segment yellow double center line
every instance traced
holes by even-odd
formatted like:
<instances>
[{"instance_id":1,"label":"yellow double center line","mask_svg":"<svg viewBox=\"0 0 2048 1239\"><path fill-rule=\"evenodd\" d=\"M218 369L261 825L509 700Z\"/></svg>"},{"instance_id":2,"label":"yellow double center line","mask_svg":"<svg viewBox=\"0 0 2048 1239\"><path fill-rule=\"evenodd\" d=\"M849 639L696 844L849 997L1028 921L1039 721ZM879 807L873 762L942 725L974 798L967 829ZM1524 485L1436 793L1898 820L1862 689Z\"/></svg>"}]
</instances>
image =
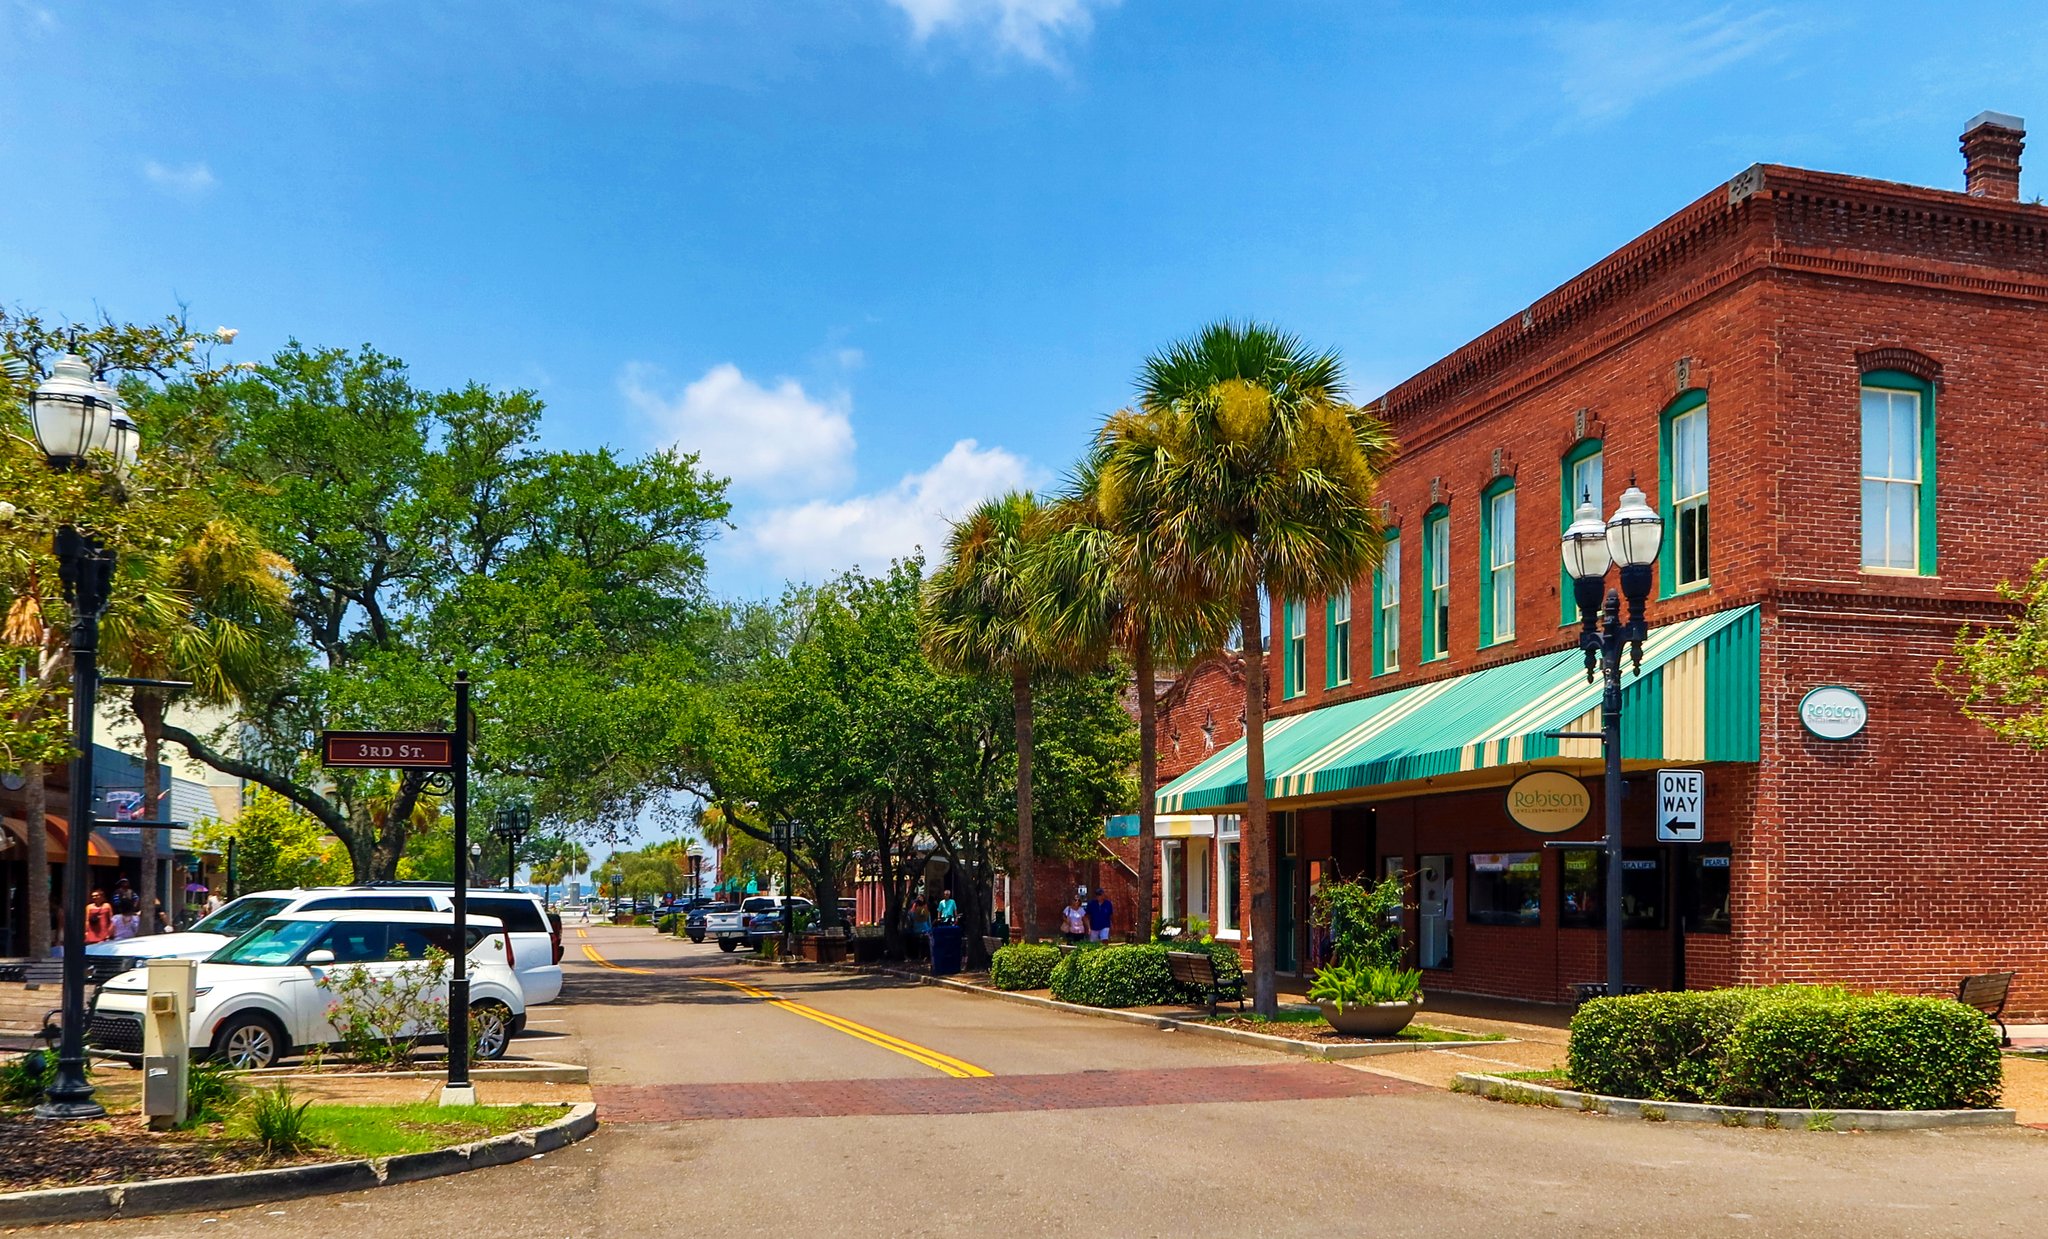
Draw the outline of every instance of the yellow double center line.
<instances>
[{"instance_id":1,"label":"yellow double center line","mask_svg":"<svg viewBox=\"0 0 2048 1239\"><path fill-rule=\"evenodd\" d=\"M747 997L757 999L869 1044L888 1050L955 1078L975 1078L992 1076L988 1070L935 1050L905 1040L791 999L783 998L744 981L715 977L689 977L684 979L703 981L735 989ZM641 975L658 976L675 974L618 965L608 960L586 943L581 949L591 961L606 969Z\"/></svg>"}]
</instances>

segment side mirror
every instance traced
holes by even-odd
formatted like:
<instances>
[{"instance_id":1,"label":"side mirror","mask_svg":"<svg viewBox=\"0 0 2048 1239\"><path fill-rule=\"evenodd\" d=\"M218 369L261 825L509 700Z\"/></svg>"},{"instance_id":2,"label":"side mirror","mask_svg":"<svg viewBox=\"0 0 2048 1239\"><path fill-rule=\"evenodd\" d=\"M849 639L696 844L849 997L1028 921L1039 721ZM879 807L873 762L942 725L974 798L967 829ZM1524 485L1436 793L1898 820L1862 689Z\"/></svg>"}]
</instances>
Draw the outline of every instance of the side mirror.
<instances>
[{"instance_id":1,"label":"side mirror","mask_svg":"<svg viewBox=\"0 0 2048 1239\"><path fill-rule=\"evenodd\" d=\"M320 949L312 952L307 955L304 962L309 966L320 966L334 963L336 957L333 951L326 949Z\"/></svg>"}]
</instances>

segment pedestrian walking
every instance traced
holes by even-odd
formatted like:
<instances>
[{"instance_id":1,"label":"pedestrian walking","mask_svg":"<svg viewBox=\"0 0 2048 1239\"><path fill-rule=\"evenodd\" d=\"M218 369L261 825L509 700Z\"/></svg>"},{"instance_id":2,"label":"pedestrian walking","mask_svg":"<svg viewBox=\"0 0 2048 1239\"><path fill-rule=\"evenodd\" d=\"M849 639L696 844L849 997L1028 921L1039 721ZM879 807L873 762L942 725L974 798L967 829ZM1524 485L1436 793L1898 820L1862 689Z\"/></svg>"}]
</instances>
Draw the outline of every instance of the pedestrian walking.
<instances>
[{"instance_id":1,"label":"pedestrian walking","mask_svg":"<svg viewBox=\"0 0 2048 1239\"><path fill-rule=\"evenodd\" d=\"M959 917L958 906L953 896L952 892L949 888L942 891L942 896L938 904L938 921L943 924L957 924Z\"/></svg>"},{"instance_id":2,"label":"pedestrian walking","mask_svg":"<svg viewBox=\"0 0 2048 1239\"><path fill-rule=\"evenodd\" d=\"M1097 942L1109 942L1113 919L1113 905L1106 893L1098 889L1086 904L1085 908L1089 940Z\"/></svg>"},{"instance_id":3,"label":"pedestrian walking","mask_svg":"<svg viewBox=\"0 0 2048 1239\"><path fill-rule=\"evenodd\" d=\"M209 888L204 904L204 915L211 915L219 910L223 905L222 897L217 890Z\"/></svg>"},{"instance_id":4,"label":"pedestrian walking","mask_svg":"<svg viewBox=\"0 0 2048 1239\"><path fill-rule=\"evenodd\" d=\"M123 941L136 937L140 930L141 918L136 901L131 897L114 903L111 921L111 938L115 941Z\"/></svg>"},{"instance_id":5,"label":"pedestrian walking","mask_svg":"<svg viewBox=\"0 0 2048 1239\"><path fill-rule=\"evenodd\" d=\"M113 936L114 909L102 890L95 889L91 893L86 909L86 944L91 945L109 941Z\"/></svg>"},{"instance_id":6,"label":"pedestrian walking","mask_svg":"<svg viewBox=\"0 0 2048 1239\"><path fill-rule=\"evenodd\" d=\"M1071 901L1062 911L1062 930L1065 941L1070 944L1077 944L1089 939L1087 913L1080 901L1076 899Z\"/></svg>"}]
</instances>

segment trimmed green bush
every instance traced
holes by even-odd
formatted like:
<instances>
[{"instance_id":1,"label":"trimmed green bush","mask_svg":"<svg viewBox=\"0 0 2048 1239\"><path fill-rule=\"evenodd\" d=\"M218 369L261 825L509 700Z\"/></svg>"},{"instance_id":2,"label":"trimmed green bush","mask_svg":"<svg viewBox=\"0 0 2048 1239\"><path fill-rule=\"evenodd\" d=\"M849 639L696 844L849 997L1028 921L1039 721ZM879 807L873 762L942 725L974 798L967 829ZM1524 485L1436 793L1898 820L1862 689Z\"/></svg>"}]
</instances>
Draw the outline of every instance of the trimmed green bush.
<instances>
[{"instance_id":1,"label":"trimmed green bush","mask_svg":"<svg viewBox=\"0 0 2048 1239\"><path fill-rule=\"evenodd\" d=\"M991 986L1003 990L1033 990L1049 987L1051 974L1061 958L1057 947L1052 945L1017 943L1001 947L992 955L989 973Z\"/></svg>"},{"instance_id":2,"label":"trimmed green bush","mask_svg":"<svg viewBox=\"0 0 2048 1239\"><path fill-rule=\"evenodd\" d=\"M1997 1104L2001 1078L1997 1032L1981 1013L1948 999L1851 994L1838 987L1785 987L1649 994L1591 1000L1573 1017L1569 1061L1572 1080L1585 1091L1635 1098L1737 1105L1840 1109L1923 1109L1982 1108Z\"/></svg>"},{"instance_id":3,"label":"trimmed green bush","mask_svg":"<svg viewBox=\"0 0 2048 1239\"><path fill-rule=\"evenodd\" d=\"M1225 983L1243 975L1236 953L1228 944L1211 941L1169 945L1158 943L1085 946L1062 957L1050 973L1049 982L1053 998L1085 1005L1121 1008L1196 1001L1203 995L1175 984L1165 958L1168 949L1208 953L1215 962L1219 981Z\"/></svg>"}]
</instances>

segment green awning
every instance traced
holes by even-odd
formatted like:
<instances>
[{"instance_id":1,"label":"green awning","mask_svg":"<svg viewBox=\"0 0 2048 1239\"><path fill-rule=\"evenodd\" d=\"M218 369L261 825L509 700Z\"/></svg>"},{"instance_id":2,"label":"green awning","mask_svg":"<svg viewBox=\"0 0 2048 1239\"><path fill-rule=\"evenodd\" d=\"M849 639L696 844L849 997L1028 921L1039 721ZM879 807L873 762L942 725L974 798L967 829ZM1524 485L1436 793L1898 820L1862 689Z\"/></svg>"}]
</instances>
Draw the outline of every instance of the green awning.
<instances>
[{"instance_id":1,"label":"green awning","mask_svg":"<svg viewBox=\"0 0 2048 1239\"><path fill-rule=\"evenodd\" d=\"M1600 686L1586 681L1583 654L1574 648L1271 720L1264 731L1268 798L1284 801L1554 759L1599 760L1599 741L1548 739L1544 731L1598 731ZM1624 665L1623 756L1626 761L1689 762L1758 761L1760 627L1758 607L1749 606L1652 628L1645 642L1640 676ZM1158 792L1158 812L1181 813L1240 807L1247 798L1243 742L1239 739Z\"/></svg>"}]
</instances>

